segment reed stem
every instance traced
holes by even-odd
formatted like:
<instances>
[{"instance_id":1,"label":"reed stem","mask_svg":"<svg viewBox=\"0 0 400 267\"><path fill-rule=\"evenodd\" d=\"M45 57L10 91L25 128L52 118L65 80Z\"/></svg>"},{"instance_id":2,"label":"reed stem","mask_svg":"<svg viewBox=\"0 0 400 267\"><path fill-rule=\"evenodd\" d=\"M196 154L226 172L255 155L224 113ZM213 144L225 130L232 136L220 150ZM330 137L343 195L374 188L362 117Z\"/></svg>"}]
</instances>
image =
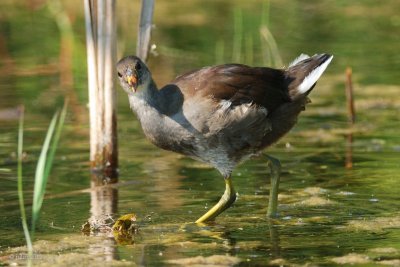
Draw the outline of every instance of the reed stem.
<instances>
[{"instance_id":1,"label":"reed stem","mask_svg":"<svg viewBox=\"0 0 400 267\"><path fill-rule=\"evenodd\" d=\"M154 9L154 0L142 0L141 12L138 30L138 34L136 51L136 55L141 58L145 63L147 60L150 44L152 24L153 13Z\"/></svg>"},{"instance_id":2,"label":"reed stem","mask_svg":"<svg viewBox=\"0 0 400 267\"><path fill-rule=\"evenodd\" d=\"M88 73L88 80L90 115L90 158L92 169L97 172L100 171L114 183L117 179L118 158L117 137L116 96L114 80L116 56L116 41L115 0L85 0L85 16L87 55Z\"/></svg>"}]
</instances>

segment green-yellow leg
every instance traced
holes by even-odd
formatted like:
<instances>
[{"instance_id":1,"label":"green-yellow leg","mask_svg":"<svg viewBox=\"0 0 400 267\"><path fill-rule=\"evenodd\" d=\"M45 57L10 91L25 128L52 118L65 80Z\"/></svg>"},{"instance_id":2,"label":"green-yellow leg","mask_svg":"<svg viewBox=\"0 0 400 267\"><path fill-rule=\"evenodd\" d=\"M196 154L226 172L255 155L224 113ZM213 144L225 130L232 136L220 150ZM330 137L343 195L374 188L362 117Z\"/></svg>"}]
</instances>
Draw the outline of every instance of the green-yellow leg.
<instances>
[{"instance_id":1,"label":"green-yellow leg","mask_svg":"<svg viewBox=\"0 0 400 267\"><path fill-rule=\"evenodd\" d=\"M267 217L276 217L277 215L278 196L279 184L281 169L281 165L279 160L270 156L267 155L268 163L269 169L270 167L271 181L271 187L269 197L269 203L267 213Z\"/></svg>"},{"instance_id":2,"label":"green-yellow leg","mask_svg":"<svg viewBox=\"0 0 400 267\"><path fill-rule=\"evenodd\" d=\"M233 187L232 181L230 176L223 179L225 180L226 188L224 193L218 203L214 206L196 221L196 223L200 223L210 221L214 219L225 210L231 206L234 202L236 199L236 193Z\"/></svg>"}]
</instances>

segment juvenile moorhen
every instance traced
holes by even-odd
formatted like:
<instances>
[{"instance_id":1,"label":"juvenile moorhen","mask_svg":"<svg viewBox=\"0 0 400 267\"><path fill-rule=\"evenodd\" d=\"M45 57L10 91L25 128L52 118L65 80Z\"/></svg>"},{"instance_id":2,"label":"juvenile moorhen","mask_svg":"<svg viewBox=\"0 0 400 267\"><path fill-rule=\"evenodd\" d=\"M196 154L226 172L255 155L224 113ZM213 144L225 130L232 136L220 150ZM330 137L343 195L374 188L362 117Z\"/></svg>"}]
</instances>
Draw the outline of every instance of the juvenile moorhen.
<instances>
[{"instance_id":1,"label":"juvenile moorhen","mask_svg":"<svg viewBox=\"0 0 400 267\"><path fill-rule=\"evenodd\" d=\"M236 165L259 153L284 135L295 125L298 116L308 102L308 95L334 56L326 54L319 54L311 57L302 54L285 69L276 69L264 67L254 67L238 64L229 64L207 67L189 72L178 77L159 91L146 65L137 56L129 56L120 60L117 65L118 76L121 85L128 95L130 106L140 120L144 133L151 142L160 148L183 154L211 165L223 175L226 186L225 192L218 203L196 221L198 223L212 220L232 205L237 197L231 181L231 174ZM276 216L280 168L279 160L267 156L271 174L271 188L267 216Z\"/></svg>"}]
</instances>

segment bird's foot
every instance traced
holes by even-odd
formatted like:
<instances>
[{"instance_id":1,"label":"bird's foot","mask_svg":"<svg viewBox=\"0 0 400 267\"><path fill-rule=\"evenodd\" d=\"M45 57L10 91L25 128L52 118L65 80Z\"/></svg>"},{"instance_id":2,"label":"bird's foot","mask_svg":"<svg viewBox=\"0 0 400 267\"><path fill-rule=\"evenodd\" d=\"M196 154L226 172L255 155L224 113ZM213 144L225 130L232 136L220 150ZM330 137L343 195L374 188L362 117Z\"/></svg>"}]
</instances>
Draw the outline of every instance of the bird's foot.
<instances>
[{"instance_id":1,"label":"bird's foot","mask_svg":"<svg viewBox=\"0 0 400 267\"><path fill-rule=\"evenodd\" d=\"M236 199L236 193L233 186L231 179L231 177L226 177L225 180L226 188L224 193L219 202L208 211L195 222L198 223L202 223L213 220L220 214L234 203Z\"/></svg>"}]
</instances>

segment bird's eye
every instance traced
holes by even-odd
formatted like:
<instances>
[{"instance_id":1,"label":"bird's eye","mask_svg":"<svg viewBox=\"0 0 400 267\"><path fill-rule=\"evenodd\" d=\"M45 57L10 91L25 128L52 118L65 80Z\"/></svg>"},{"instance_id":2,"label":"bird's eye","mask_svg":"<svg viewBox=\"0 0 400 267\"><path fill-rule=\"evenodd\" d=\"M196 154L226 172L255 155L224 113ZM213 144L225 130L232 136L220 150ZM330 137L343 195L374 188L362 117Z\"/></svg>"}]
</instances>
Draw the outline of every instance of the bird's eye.
<instances>
[{"instance_id":1,"label":"bird's eye","mask_svg":"<svg viewBox=\"0 0 400 267\"><path fill-rule=\"evenodd\" d=\"M119 72L118 73L118 77L122 78L123 75Z\"/></svg>"},{"instance_id":2,"label":"bird's eye","mask_svg":"<svg viewBox=\"0 0 400 267\"><path fill-rule=\"evenodd\" d=\"M136 71L137 70L140 70L141 69L141 65L140 62L137 62L135 66Z\"/></svg>"}]
</instances>

